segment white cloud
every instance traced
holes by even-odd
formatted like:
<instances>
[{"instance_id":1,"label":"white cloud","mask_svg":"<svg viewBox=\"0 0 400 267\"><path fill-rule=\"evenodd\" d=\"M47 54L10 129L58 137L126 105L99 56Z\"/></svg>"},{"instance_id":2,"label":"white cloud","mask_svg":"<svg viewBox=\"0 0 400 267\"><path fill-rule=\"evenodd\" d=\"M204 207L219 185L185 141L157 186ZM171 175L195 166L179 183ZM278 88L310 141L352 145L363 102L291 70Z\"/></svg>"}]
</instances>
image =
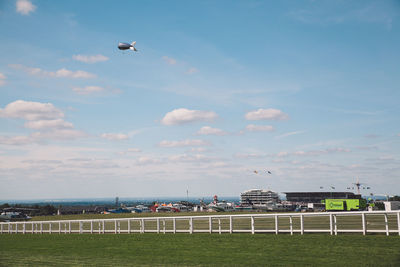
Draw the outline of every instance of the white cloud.
<instances>
[{"instance_id":1,"label":"white cloud","mask_svg":"<svg viewBox=\"0 0 400 267\"><path fill-rule=\"evenodd\" d=\"M116 154L123 155L134 154L142 152L142 150L138 148L130 148L124 151L119 152Z\"/></svg>"},{"instance_id":2,"label":"white cloud","mask_svg":"<svg viewBox=\"0 0 400 267\"><path fill-rule=\"evenodd\" d=\"M63 120L64 114L63 112L50 103L31 102L29 101L17 100L7 105L4 109L0 109L0 117L11 118L17 118L26 120L24 127L36 130L42 130L39 132L35 132L28 136L2 137L1 142L7 144L16 144L14 145L22 144L33 143L50 139L63 140L74 139L86 136L86 133L73 129L74 127L72 123Z\"/></svg>"},{"instance_id":3,"label":"white cloud","mask_svg":"<svg viewBox=\"0 0 400 267\"><path fill-rule=\"evenodd\" d=\"M56 119L52 120L45 120L29 121L24 124L24 125L26 128L35 129L47 129L51 128L56 129L62 129L73 128L73 124L69 122L67 122L61 119Z\"/></svg>"},{"instance_id":4,"label":"white cloud","mask_svg":"<svg viewBox=\"0 0 400 267\"><path fill-rule=\"evenodd\" d=\"M279 157L294 156L317 156L329 154L340 153L347 153L351 152L351 150L346 148L342 148L341 147L337 148L330 148L321 150L317 150L303 151L301 150L293 152L280 152L275 156Z\"/></svg>"},{"instance_id":5,"label":"white cloud","mask_svg":"<svg viewBox=\"0 0 400 267\"><path fill-rule=\"evenodd\" d=\"M141 157L136 161L137 164L142 165L151 164L160 163L160 160L158 159L145 156Z\"/></svg>"},{"instance_id":6,"label":"white cloud","mask_svg":"<svg viewBox=\"0 0 400 267\"><path fill-rule=\"evenodd\" d=\"M211 111L189 110L185 108L180 108L167 113L161 121L162 124L167 125L177 125L189 123L199 121L211 121L217 118L217 114L215 112Z\"/></svg>"},{"instance_id":7,"label":"white cloud","mask_svg":"<svg viewBox=\"0 0 400 267\"><path fill-rule=\"evenodd\" d=\"M39 68L35 68L29 67L19 64L9 64L10 67L15 69L19 69L24 71L31 75L36 76L46 77L59 78L71 78L76 79L80 78L84 79L88 78L92 78L96 77L96 75L82 70L73 71L63 68L56 71L46 71Z\"/></svg>"},{"instance_id":8,"label":"white cloud","mask_svg":"<svg viewBox=\"0 0 400 267\"><path fill-rule=\"evenodd\" d=\"M226 162L220 161L215 161L217 162L212 162L211 165L211 167L216 168L223 168L229 166Z\"/></svg>"},{"instance_id":9,"label":"white cloud","mask_svg":"<svg viewBox=\"0 0 400 267\"><path fill-rule=\"evenodd\" d=\"M322 155L326 154L341 153L347 153L352 151L350 149L342 148L338 147L340 148L330 148L322 150L314 150L305 152L303 151L298 151L294 152L294 155L307 156Z\"/></svg>"},{"instance_id":10,"label":"white cloud","mask_svg":"<svg viewBox=\"0 0 400 267\"><path fill-rule=\"evenodd\" d=\"M62 111L56 108L53 104L49 103L32 102L28 101L18 100L8 104L4 109L0 109L0 117L15 118L21 118L29 121L38 120L47 120L58 119L64 117L64 115Z\"/></svg>"},{"instance_id":11,"label":"white cloud","mask_svg":"<svg viewBox=\"0 0 400 267\"><path fill-rule=\"evenodd\" d=\"M227 135L228 133L222 130L217 128L213 128L209 126L203 126L197 133L197 134L202 135L216 135L220 136Z\"/></svg>"},{"instance_id":12,"label":"white cloud","mask_svg":"<svg viewBox=\"0 0 400 267\"><path fill-rule=\"evenodd\" d=\"M280 152L276 155L279 157L284 157L289 155L289 153L284 151Z\"/></svg>"},{"instance_id":13,"label":"white cloud","mask_svg":"<svg viewBox=\"0 0 400 267\"><path fill-rule=\"evenodd\" d=\"M129 148L129 150L128 148L126 152L131 152L136 153L141 152L141 149L137 148Z\"/></svg>"},{"instance_id":14,"label":"white cloud","mask_svg":"<svg viewBox=\"0 0 400 267\"><path fill-rule=\"evenodd\" d=\"M109 58L103 55L97 54L99 55L94 55L90 56L86 55L81 55L77 54L79 55L73 55L73 59L77 61L78 61L91 64L93 63L102 62L109 60Z\"/></svg>"},{"instance_id":15,"label":"white cloud","mask_svg":"<svg viewBox=\"0 0 400 267\"><path fill-rule=\"evenodd\" d=\"M193 152L205 152L208 150L206 148L202 147L193 147L195 148L191 148L190 151Z\"/></svg>"},{"instance_id":16,"label":"white cloud","mask_svg":"<svg viewBox=\"0 0 400 267\"><path fill-rule=\"evenodd\" d=\"M17 0L16 5L16 11L21 14L24 15L28 15L30 13L35 11L36 7L36 6L32 4L29 0Z\"/></svg>"},{"instance_id":17,"label":"white cloud","mask_svg":"<svg viewBox=\"0 0 400 267\"><path fill-rule=\"evenodd\" d=\"M248 120L286 120L290 117L287 114L277 109L257 109L259 110L248 112L245 116L245 118Z\"/></svg>"},{"instance_id":18,"label":"white cloud","mask_svg":"<svg viewBox=\"0 0 400 267\"><path fill-rule=\"evenodd\" d=\"M110 140L125 140L129 139L129 136L125 134L119 133L104 133L100 136L103 138Z\"/></svg>"},{"instance_id":19,"label":"white cloud","mask_svg":"<svg viewBox=\"0 0 400 267\"><path fill-rule=\"evenodd\" d=\"M72 90L78 94L84 95L92 93L100 92L104 90L104 88L97 86L87 86L82 88L78 87L74 87Z\"/></svg>"},{"instance_id":20,"label":"white cloud","mask_svg":"<svg viewBox=\"0 0 400 267\"><path fill-rule=\"evenodd\" d=\"M191 140L172 141L164 140L159 143L160 148L161 147L168 147L168 148L172 147L176 147L195 146L201 146L210 145L206 141L197 139L193 139Z\"/></svg>"},{"instance_id":21,"label":"white cloud","mask_svg":"<svg viewBox=\"0 0 400 267\"><path fill-rule=\"evenodd\" d=\"M267 154L261 153L238 153L234 154L234 157L237 158L251 159L252 158L263 158L267 157Z\"/></svg>"},{"instance_id":22,"label":"white cloud","mask_svg":"<svg viewBox=\"0 0 400 267\"><path fill-rule=\"evenodd\" d=\"M289 132L275 137L279 139L280 138L282 138L294 135L305 133L305 131L296 131L292 132Z\"/></svg>"},{"instance_id":23,"label":"white cloud","mask_svg":"<svg viewBox=\"0 0 400 267\"><path fill-rule=\"evenodd\" d=\"M4 74L0 72L0 86L3 86L5 83L6 78L7 78Z\"/></svg>"},{"instance_id":24,"label":"white cloud","mask_svg":"<svg viewBox=\"0 0 400 267\"><path fill-rule=\"evenodd\" d=\"M210 161L210 158L209 158L202 154L189 155L187 154L184 154L180 155L174 155L169 157L168 160L172 162L203 162Z\"/></svg>"},{"instance_id":25,"label":"white cloud","mask_svg":"<svg viewBox=\"0 0 400 267\"><path fill-rule=\"evenodd\" d=\"M29 136L0 136L0 144L11 145L24 145L29 144L33 142L32 138Z\"/></svg>"},{"instance_id":26,"label":"white cloud","mask_svg":"<svg viewBox=\"0 0 400 267\"><path fill-rule=\"evenodd\" d=\"M162 58L167 64L172 65L174 65L178 62L173 58L171 58L167 56L163 56Z\"/></svg>"},{"instance_id":27,"label":"white cloud","mask_svg":"<svg viewBox=\"0 0 400 267\"><path fill-rule=\"evenodd\" d=\"M275 130L276 129L272 126L268 125L259 125L249 124L251 125L247 125L246 128L247 131L256 132L266 132L264 131L270 132Z\"/></svg>"},{"instance_id":28,"label":"white cloud","mask_svg":"<svg viewBox=\"0 0 400 267\"><path fill-rule=\"evenodd\" d=\"M0 136L0 144L11 145L27 145L37 143L44 141L55 140L70 140L79 138L87 136L84 132L72 129L50 129L52 130L47 130L43 132L35 132L28 136Z\"/></svg>"},{"instance_id":29,"label":"white cloud","mask_svg":"<svg viewBox=\"0 0 400 267\"><path fill-rule=\"evenodd\" d=\"M198 72L198 69L193 67L189 68L186 72L186 74L193 74Z\"/></svg>"},{"instance_id":30,"label":"white cloud","mask_svg":"<svg viewBox=\"0 0 400 267\"><path fill-rule=\"evenodd\" d=\"M32 137L36 139L45 140L51 139L58 140L70 140L79 138L87 136L84 132L72 129L56 129L54 130L42 132L38 132L32 133Z\"/></svg>"}]
</instances>

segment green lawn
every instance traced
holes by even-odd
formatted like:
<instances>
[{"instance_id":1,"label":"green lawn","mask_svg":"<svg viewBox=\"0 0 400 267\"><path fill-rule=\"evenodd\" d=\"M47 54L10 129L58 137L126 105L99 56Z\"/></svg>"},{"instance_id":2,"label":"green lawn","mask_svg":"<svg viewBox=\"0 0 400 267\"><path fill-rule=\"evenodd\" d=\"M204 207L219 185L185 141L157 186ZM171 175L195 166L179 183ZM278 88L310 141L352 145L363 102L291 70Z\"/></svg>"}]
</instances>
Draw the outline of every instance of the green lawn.
<instances>
[{"instance_id":1,"label":"green lawn","mask_svg":"<svg viewBox=\"0 0 400 267\"><path fill-rule=\"evenodd\" d=\"M222 266L250 266L254 265L291 266L400 266L400 237L398 236L346 234L331 236L327 234L288 235L260 234L253 235L249 234L192 234L123 234L119 235L109 234L104 235L74 234L70 235L58 234L25 234L6 234L0 235L0 266L77 266L123 266L127 265L144 266L168 265L173 266Z\"/></svg>"}]
</instances>

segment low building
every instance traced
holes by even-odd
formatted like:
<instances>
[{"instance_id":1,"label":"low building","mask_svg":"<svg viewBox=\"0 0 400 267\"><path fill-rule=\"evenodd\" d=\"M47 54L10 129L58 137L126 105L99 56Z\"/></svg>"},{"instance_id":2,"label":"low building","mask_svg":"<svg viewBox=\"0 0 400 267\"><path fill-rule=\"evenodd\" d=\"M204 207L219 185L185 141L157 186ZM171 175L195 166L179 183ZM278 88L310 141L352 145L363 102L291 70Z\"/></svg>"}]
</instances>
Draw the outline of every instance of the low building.
<instances>
[{"instance_id":1,"label":"low building","mask_svg":"<svg viewBox=\"0 0 400 267\"><path fill-rule=\"evenodd\" d=\"M361 199L361 195L354 194L353 192L285 192L287 201L295 202L310 203L321 203L322 200L329 199Z\"/></svg>"},{"instance_id":2,"label":"low building","mask_svg":"<svg viewBox=\"0 0 400 267\"><path fill-rule=\"evenodd\" d=\"M256 189L251 189L241 193L241 201L240 201L242 206L259 205L266 205L278 203L279 199L278 193L274 192L270 190Z\"/></svg>"}]
</instances>

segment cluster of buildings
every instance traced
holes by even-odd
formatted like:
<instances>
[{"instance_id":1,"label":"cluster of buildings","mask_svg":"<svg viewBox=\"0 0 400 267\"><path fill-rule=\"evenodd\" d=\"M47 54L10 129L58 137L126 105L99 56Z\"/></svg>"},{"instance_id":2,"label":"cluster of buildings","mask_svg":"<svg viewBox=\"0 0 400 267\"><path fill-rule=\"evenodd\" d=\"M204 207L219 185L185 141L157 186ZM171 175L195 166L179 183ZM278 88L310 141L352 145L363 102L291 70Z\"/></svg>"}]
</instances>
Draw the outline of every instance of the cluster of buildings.
<instances>
[{"instance_id":1,"label":"cluster of buildings","mask_svg":"<svg viewBox=\"0 0 400 267\"><path fill-rule=\"evenodd\" d=\"M395 201L398 197L390 201L382 202L368 203L360 194L356 194L352 192L285 192L286 198L281 199L278 193L270 190L258 189L251 189L243 192L240 196L240 203L237 203L221 200L215 195L212 201L206 205L201 199L200 203L192 203L188 201L181 201L174 203L154 203L146 205L127 206L119 203L119 198L117 197L114 205L75 205L59 206L58 211L51 214L58 214L99 213L107 214L112 213L135 213L158 212L197 212L214 211L218 212L231 211L342 211L374 209L374 204L380 204L380 209L384 209L388 211L400 209L400 201ZM0 221L21 220L26 220L31 218L24 214L37 209L25 208L4 208L0 216Z\"/></svg>"},{"instance_id":2,"label":"cluster of buildings","mask_svg":"<svg viewBox=\"0 0 400 267\"><path fill-rule=\"evenodd\" d=\"M343 203L347 203L347 200L353 200L360 202L358 209L363 209L361 195L358 195L351 192L285 192L286 196L286 200L280 200L278 193L270 190L256 189L252 189L241 193L241 204L237 207L244 210L247 209L271 211L295 211L306 210L321 211L326 209L326 205L325 200L330 199L340 200ZM351 206L351 209L356 209L356 207ZM334 206L338 209L338 206Z\"/></svg>"}]
</instances>

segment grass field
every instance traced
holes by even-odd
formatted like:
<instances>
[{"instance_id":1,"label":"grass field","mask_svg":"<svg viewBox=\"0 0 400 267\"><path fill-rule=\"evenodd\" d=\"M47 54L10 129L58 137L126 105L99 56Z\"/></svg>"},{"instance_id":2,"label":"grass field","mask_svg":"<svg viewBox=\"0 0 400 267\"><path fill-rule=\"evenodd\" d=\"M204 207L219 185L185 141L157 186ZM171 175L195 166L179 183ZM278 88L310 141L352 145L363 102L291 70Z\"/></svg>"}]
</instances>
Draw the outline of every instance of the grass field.
<instances>
[{"instance_id":1,"label":"grass field","mask_svg":"<svg viewBox=\"0 0 400 267\"><path fill-rule=\"evenodd\" d=\"M128 265L143 266L243 266L261 265L284 266L400 266L400 236L371 235L366 236L346 234L338 236L332 236L325 234L291 235L256 234L226 234L220 235L198 234L193 235L185 234L172 234L162 235L150 234L96 235L83 234L61 235L54 234L34 235L0 235L0 266L124 266Z\"/></svg>"}]
</instances>

